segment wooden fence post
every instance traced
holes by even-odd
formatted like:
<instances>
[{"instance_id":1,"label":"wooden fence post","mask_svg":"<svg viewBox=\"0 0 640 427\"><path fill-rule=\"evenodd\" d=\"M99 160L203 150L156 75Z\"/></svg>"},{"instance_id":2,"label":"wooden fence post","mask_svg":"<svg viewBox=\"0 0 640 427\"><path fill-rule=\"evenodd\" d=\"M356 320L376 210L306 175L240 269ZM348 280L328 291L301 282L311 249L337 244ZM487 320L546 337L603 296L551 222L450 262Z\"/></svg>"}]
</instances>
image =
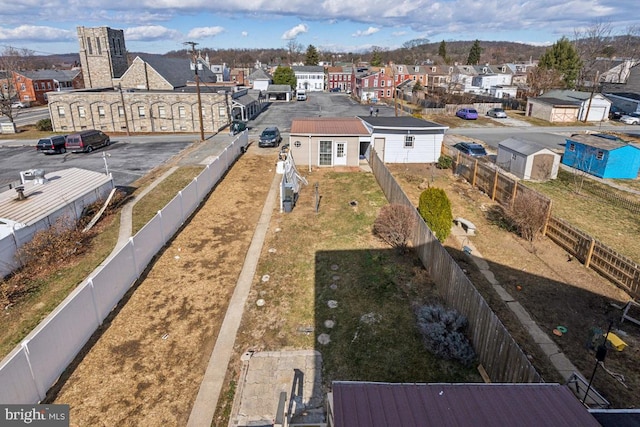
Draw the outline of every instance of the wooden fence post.
<instances>
[{"instance_id":1,"label":"wooden fence post","mask_svg":"<svg viewBox=\"0 0 640 427\"><path fill-rule=\"evenodd\" d=\"M546 236L548 224L551 216L552 202L551 198L550 200L549 198L549 202L548 206L542 231L542 236Z\"/></svg>"},{"instance_id":2,"label":"wooden fence post","mask_svg":"<svg viewBox=\"0 0 640 427\"><path fill-rule=\"evenodd\" d=\"M514 186L510 203L510 207L513 208L515 202L515 198L517 193L518 181L512 181L514 182Z\"/></svg>"},{"instance_id":3,"label":"wooden fence post","mask_svg":"<svg viewBox=\"0 0 640 427\"><path fill-rule=\"evenodd\" d=\"M584 264L586 268L589 268L591 257L592 257L595 244L595 239L593 238L591 238L589 248L586 255Z\"/></svg>"},{"instance_id":4,"label":"wooden fence post","mask_svg":"<svg viewBox=\"0 0 640 427\"><path fill-rule=\"evenodd\" d=\"M475 187L476 185L476 181L477 169L478 161L479 160L475 159L474 168L473 167L472 183L472 187Z\"/></svg>"},{"instance_id":5,"label":"wooden fence post","mask_svg":"<svg viewBox=\"0 0 640 427\"><path fill-rule=\"evenodd\" d=\"M492 192L491 198L494 202L496 198L497 187L499 172L498 174L498 169L495 170L494 180Z\"/></svg>"}]
</instances>

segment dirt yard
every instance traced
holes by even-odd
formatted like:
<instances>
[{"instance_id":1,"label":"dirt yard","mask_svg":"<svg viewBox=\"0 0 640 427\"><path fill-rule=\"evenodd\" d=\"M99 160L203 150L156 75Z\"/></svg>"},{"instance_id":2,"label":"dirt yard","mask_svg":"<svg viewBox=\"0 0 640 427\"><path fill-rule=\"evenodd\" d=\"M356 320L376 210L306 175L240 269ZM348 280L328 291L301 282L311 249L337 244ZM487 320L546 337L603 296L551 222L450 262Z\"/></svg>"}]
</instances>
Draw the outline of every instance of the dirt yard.
<instances>
[{"instance_id":1,"label":"dirt yard","mask_svg":"<svg viewBox=\"0 0 640 427\"><path fill-rule=\"evenodd\" d=\"M241 268L274 173L276 152L271 150L259 152L255 146L251 146L249 152L241 157L190 222L159 256L138 287L128 294L116 313L112 315L99 336L52 394L52 402L71 404L71 426L137 426L186 425L189 415L231 295Z\"/></svg>"},{"instance_id":2,"label":"dirt yard","mask_svg":"<svg viewBox=\"0 0 640 427\"><path fill-rule=\"evenodd\" d=\"M130 292L93 343L52 392L50 402L71 404L71 426L152 425L185 425L241 267L274 173L276 152L251 146L194 216L192 220L159 256L138 287ZM423 166L399 166L391 168L415 204L426 183L445 188L451 199L455 216L463 216L478 225L478 236L472 238L474 244L489 262L496 277L529 311L542 328L549 332L558 325L567 326L568 334L554 339L586 378L590 377L595 362L594 353L584 348L590 327L606 328L610 318L619 319L619 311L611 308L610 301L622 305L629 297L574 260L569 262L564 252L547 240L538 241L533 248L489 222L485 214L492 203L488 198L448 173ZM640 329L624 324L628 346L623 352L609 351L605 365L612 372L624 375L626 387L600 368L593 386L617 407L638 407L640 379L635 368L639 359ZM456 241L450 239L447 243L450 252L462 265L547 381L560 381L557 375L491 288L467 258Z\"/></svg>"},{"instance_id":3,"label":"dirt yard","mask_svg":"<svg viewBox=\"0 0 640 427\"><path fill-rule=\"evenodd\" d=\"M477 236L469 238L488 262L498 281L527 309L534 319L554 340L587 380L591 377L595 364L595 352L586 348L591 328L599 328L605 332L613 320L613 330L630 346L620 352L609 349L604 365L611 373L623 375L624 383L619 381L599 367L592 385L611 402L613 407L640 407L640 376L636 366L640 358L640 328L628 322L619 325L621 311L610 304L624 305L631 297L594 272L585 267L548 239L543 238L532 245L505 231L490 221L488 213L494 204L486 195L474 189L462 178L453 177L450 173L426 166L393 165L389 168L416 206L422 189L429 185L445 188L452 204L454 218L460 216L470 220L478 227ZM532 358L533 363L546 381L561 381L547 360L536 353L526 332L519 328L506 306L497 296L490 285L463 251L458 241L451 236L446 243L449 251L465 270L517 341ZM556 336L551 332L559 325L566 327L568 332L562 336Z\"/></svg>"}]
</instances>

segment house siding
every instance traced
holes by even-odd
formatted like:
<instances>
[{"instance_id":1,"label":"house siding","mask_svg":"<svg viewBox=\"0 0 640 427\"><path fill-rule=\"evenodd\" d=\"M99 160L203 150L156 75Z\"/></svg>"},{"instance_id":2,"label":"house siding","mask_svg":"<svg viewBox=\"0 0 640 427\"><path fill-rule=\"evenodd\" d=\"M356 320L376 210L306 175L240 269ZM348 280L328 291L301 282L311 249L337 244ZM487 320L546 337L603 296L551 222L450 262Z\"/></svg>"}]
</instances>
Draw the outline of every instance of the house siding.
<instances>
[{"instance_id":1,"label":"house siding","mask_svg":"<svg viewBox=\"0 0 640 427\"><path fill-rule=\"evenodd\" d=\"M322 165L322 167L329 167L334 166L335 156L335 144L338 142L346 142L346 158L347 162L346 166L354 167L359 165L359 154L360 138L356 136L322 136L314 135L312 136L306 135L290 134L290 150L297 165L307 166L311 163L312 166L320 166L319 153L319 149L320 141L332 141L332 165ZM295 146L296 141L300 141L300 147Z\"/></svg>"},{"instance_id":2,"label":"house siding","mask_svg":"<svg viewBox=\"0 0 640 427\"><path fill-rule=\"evenodd\" d=\"M424 135L414 135L414 143L412 148L408 148L404 147L406 134L392 134L385 137L385 146L384 161L388 163L433 163L437 162L441 151L442 135L434 135L430 134Z\"/></svg>"},{"instance_id":3,"label":"house siding","mask_svg":"<svg viewBox=\"0 0 640 427\"><path fill-rule=\"evenodd\" d=\"M562 159L562 163L601 178L626 179L636 179L640 168L640 149L632 145L628 145L611 150L596 147L569 139L567 139L564 155ZM602 152L602 158L598 159L598 152ZM569 149L573 143L574 150Z\"/></svg>"}]
</instances>

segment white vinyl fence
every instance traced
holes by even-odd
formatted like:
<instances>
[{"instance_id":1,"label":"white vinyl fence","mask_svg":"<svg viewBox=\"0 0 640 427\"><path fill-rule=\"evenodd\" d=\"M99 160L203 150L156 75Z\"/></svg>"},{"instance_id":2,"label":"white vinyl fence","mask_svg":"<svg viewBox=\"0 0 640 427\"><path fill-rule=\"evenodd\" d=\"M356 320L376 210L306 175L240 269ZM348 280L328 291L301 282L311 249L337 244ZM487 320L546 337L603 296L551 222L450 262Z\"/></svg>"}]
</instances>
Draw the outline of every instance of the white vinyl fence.
<instances>
[{"instance_id":1,"label":"white vinyl fence","mask_svg":"<svg viewBox=\"0 0 640 427\"><path fill-rule=\"evenodd\" d=\"M37 403L44 399L47 391L57 380L124 295L137 280L156 254L192 214L228 169L244 150L248 142L248 134L245 130L231 144L188 185L116 253L108 259L87 278L15 348L0 364L0 404L26 404Z\"/></svg>"}]
</instances>

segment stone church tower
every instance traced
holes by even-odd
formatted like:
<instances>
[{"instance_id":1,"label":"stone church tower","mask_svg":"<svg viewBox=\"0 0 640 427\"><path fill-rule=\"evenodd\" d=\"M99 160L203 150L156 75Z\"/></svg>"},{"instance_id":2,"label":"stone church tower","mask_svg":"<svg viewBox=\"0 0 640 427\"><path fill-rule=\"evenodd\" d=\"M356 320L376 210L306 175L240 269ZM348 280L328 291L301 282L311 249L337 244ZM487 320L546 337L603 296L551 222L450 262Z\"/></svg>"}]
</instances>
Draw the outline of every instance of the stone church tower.
<instances>
[{"instance_id":1,"label":"stone church tower","mask_svg":"<svg viewBox=\"0 0 640 427\"><path fill-rule=\"evenodd\" d=\"M123 30L118 30L105 27L88 28L80 26L77 30L80 48L79 52L84 82L86 88L110 88L114 86L113 79L121 77L128 68L127 54Z\"/></svg>"}]
</instances>

